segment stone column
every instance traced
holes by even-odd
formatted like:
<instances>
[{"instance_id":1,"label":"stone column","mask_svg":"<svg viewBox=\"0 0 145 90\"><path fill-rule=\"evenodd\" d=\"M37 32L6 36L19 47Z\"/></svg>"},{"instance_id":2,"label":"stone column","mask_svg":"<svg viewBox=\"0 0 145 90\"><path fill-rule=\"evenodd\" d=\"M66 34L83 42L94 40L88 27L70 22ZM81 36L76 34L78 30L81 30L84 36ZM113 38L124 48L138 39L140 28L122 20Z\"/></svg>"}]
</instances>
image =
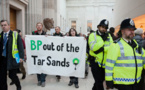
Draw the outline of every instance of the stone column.
<instances>
[{"instance_id":1,"label":"stone column","mask_svg":"<svg viewBox=\"0 0 145 90\"><path fill-rule=\"evenodd\" d=\"M27 7L26 14L27 21L26 22L26 34L31 34L32 32L32 31L36 30L36 26L37 22L42 22L43 24L43 13L42 15L43 11L43 0L29 0L29 3Z\"/></svg>"},{"instance_id":2,"label":"stone column","mask_svg":"<svg viewBox=\"0 0 145 90\"><path fill-rule=\"evenodd\" d=\"M53 18L54 22L54 26L58 25L57 24L57 0L43 0L43 19L46 18Z\"/></svg>"},{"instance_id":3,"label":"stone column","mask_svg":"<svg viewBox=\"0 0 145 90\"><path fill-rule=\"evenodd\" d=\"M9 0L0 0L0 20L4 19L10 21L9 12ZM0 33L2 31L1 27L0 29Z\"/></svg>"}]
</instances>

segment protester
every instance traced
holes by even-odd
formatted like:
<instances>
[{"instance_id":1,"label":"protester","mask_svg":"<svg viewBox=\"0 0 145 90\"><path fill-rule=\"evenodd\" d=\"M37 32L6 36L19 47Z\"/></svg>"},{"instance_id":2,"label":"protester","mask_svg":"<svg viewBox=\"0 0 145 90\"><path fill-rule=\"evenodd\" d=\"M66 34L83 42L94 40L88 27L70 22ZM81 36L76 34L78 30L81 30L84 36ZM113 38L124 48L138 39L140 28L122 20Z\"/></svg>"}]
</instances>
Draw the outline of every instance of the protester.
<instances>
[{"instance_id":1,"label":"protester","mask_svg":"<svg viewBox=\"0 0 145 90\"><path fill-rule=\"evenodd\" d=\"M74 84L75 86L75 88L79 88L78 81L78 77L75 77L71 76L70 79L70 81L68 85L70 86ZM74 37L78 36L77 35L77 31L75 29L71 28L69 31L69 36Z\"/></svg>"},{"instance_id":2,"label":"protester","mask_svg":"<svg viewBox=\"0 0 145 90\"><path fill-rule=\"evenodd\" d=\"M54 32L53 36L58 36L62 37L64 35L60 32L61 30L59 26L58 26L56 27L55 28L55 34ZM62 76L56 75L58 83L60 81L61 77Z\"/></svg>"},{"instance_id":3,"label":"protester","mask_svg":"<svg viewBox=\"0 0 145 90\"><path fill-rule=\"evenodd\" d=\"M32 35L46 35L46 32L42 30L43 28L43 24L39 22L36 24L36 26L37 30L32 32ZM45 87L45 83L46 79L45 81L47 75L43 73L39 74L37 74L38 84L36 85L43 87Z\"/></svg>"}]
</instances>

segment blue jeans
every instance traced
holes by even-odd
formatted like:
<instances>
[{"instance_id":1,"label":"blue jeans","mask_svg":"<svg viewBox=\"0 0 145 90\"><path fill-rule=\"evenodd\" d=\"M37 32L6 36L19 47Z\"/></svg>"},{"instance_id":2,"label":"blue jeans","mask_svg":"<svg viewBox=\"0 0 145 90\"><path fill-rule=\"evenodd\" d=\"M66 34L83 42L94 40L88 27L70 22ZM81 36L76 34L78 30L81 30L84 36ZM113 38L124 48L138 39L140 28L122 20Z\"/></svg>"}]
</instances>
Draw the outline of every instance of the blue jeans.
<instances>
[{"instance_id":1,"label":"blue jeans","mask_svg":"<svg viewBox=\"0 0 145 90\"><path fill-rule=\"evenodd\" d=\"M40 83L45 82L46 74L42 74L44 73L41 74L37 74L37 77L38 81L42 82Z\"/></svg>"}]
</instances>

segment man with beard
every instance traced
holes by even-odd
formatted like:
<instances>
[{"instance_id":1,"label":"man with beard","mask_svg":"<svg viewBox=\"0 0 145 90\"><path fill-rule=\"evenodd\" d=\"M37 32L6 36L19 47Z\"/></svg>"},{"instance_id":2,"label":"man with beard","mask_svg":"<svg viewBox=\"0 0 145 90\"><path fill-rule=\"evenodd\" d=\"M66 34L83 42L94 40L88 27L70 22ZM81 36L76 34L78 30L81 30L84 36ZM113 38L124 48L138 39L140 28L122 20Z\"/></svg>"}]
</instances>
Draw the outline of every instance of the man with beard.
<instances>
[{"instance_id":1,"label":"man with beard","mask_svg":"<svg viewBox=\"0 0 145 90\"><path fill-rule=\"evenodd\" d=\"M43 24L39 22L36 24L36 26L37 30L32 32L32 35L46 35L46 33L42 30L43 28ZM38 84L36 85L43 87L45 87L45 82L46 74L40 73L42 74L37 74Z\"/></svg>"},{"instance_id":2,"label":"man with beard","mask_svg":"<svg viewBox=\"0 0 145 90\"><path fill-rule=\"evenodd\" d=\"M143 48L141 48L135 40L133 40L134 35L135 25L133 20L129 18L130 19L127 19L123 20L121 24L119 33L121 33L121 38L119 39L110 46L108 51L106 63L105 70L105 77L106 83L108 88L112 88L115 87L119 89L120 90L140 90L139 87L139 83L141 79L141 75L142 73L143 67L145 60L145 52Z\"/></svg>"},{"instance_id":3,"label":"man with beard","mask_svg":"<svg viewBox=\"0 0 145 90\"><path fill-rule=\"evenodd\" d=\"M89 56L91 67L91 69L95 82L93 87L92 90L104 90L103 83L103 82L105 79L105 65L107 53L109 47L112 42L113 44L113 40L110 34L107 33L108 25L109 27L109 22L105 19L103 19L97 27L98 29L97 31L90 34L88 42L90 50L89 52L90 56Z\"/></svg>"}]
</instances>

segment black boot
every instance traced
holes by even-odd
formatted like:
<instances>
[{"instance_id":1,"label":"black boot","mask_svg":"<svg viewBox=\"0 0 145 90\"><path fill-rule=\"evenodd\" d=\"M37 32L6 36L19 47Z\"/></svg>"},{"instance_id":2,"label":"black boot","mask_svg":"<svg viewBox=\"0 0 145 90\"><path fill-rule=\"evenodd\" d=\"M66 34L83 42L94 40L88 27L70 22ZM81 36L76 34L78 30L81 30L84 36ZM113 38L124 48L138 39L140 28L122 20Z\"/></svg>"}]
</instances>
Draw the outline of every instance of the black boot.
<instances>
[{"instance_id":1,"label":"black boot","mask_svg":"<svg viewBox=\"0 0 145 90\"><path fill-rule=\"evenodd\" d=\"M23 74L22 79L25 79L26 77L26 75L24 75Z\"/></svg>"},{"instance_id":2,"label":"black boot","mask_svg":"<svg viewBox=\"0 0 145 90\"><path fill-rule=\"evenodd\" d=\"M68 85L69 86L73 85L73 82L71 80Z\"/></svg>"},{"instance_id":3,"label":"black boot","mask_svg":"<svg viewBox=\"0 0 145 90\"><path fill-rule=\"evenodd\" d=\"M57 82L59 82L61 78L61 77L57 75L56 78L57 76Z\"/></svg>"},{"instance_id":4,"label":"black boot","mask_svg":"<svg viewBox=\"0 0 145 90\"><path fill-rule=\"evenodd\" d=\"M14 83L15 82L11 82L10 85L13 85Z\"/></svg>"},{"instance_id":5,"label":"black boot","mask_svg":"<svg viewBox=\"0 0 145 90\"><path fill-rule=\"evenodd\" d=\"M75 84L75 88L79 88L78 84Z\"/></svg>"},{"instance_id":6,"label":"black boot","mask_svg":"<svg viewBox=\"0 0 145 90\"><path fill-rule=\"evenodd\" d=\"M16 90L21 90L21 86L20 86L16 88L18 89Z\"/></svg>"}]
</instances>

